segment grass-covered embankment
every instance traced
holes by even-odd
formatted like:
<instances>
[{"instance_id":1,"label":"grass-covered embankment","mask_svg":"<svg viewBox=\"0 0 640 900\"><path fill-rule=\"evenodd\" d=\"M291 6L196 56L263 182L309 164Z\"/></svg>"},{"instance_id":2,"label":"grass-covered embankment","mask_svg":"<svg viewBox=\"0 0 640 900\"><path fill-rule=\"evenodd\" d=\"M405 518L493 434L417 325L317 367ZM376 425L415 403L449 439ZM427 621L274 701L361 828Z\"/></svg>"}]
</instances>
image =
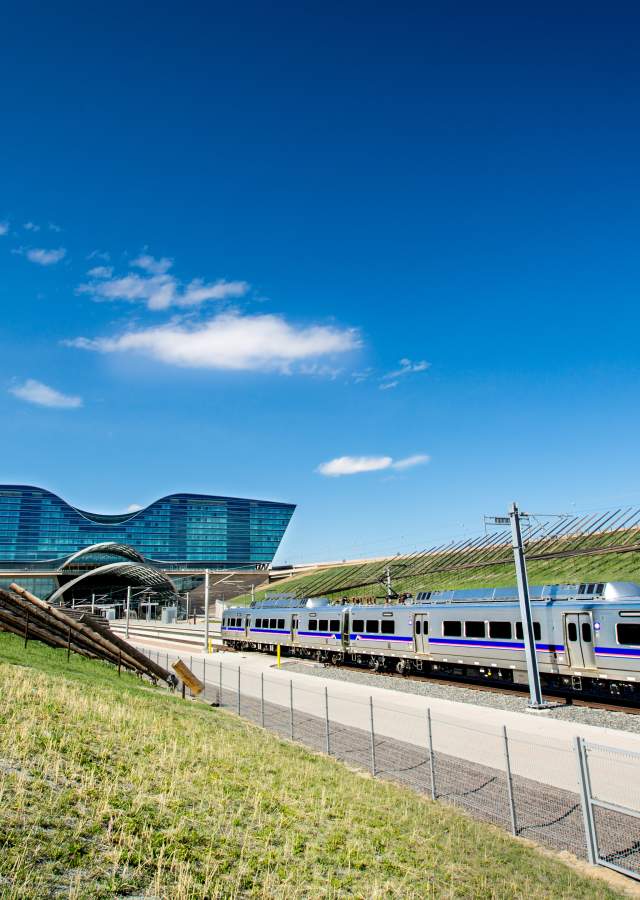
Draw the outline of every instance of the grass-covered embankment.
<instances>
[{"instance_id":1,"label":"grass-covered embankment","mask_svg":"<svg viewBox=\"0 0 640 900\"><path fill-rule=\"evenodd\" d=\"M640 552L629 552L588 556L528 561L527 567L530 585L561 583L592 582L615 580L640 582ZM505 587L515 585L515 571L512 563L492 566L481 566L452 572L442 571L404 579L395 576L392 587L399 592L416 592L420 590L436 590L479 587ZM319 579L321 573L317 570L314 574L296 576L256 588L255 597L262 600L267 591L273 592L295 590L300 596ZM379 572L380 565L363 564L324 569L325 576L337 579L343 576L346 583L357 583L367 580L372 570ZM385 597L385 585L378 583L369 585L323 593L330 598L372 596L380 598ZM251 597L248 593L231 601L235 605L249 604Z\"/></svg>"},{"instance_id":2,"label":"grass-covered embankment","mask_svg":"<svg viewBox=\"0 0 640 900\"><path fill-rule=\"evenodd\" d=\"M397 787L358 775L337 763L280 740L226 712L181 700L101 664L74 657L68 665L65 654L31 642L25 651L20 640L0 632L0 895L5 898L152 896L165 898L244 897L283 898L361 897L604 898L617 896L605 884L588 878L500 832Z\"/></svg>"}]
</instances>

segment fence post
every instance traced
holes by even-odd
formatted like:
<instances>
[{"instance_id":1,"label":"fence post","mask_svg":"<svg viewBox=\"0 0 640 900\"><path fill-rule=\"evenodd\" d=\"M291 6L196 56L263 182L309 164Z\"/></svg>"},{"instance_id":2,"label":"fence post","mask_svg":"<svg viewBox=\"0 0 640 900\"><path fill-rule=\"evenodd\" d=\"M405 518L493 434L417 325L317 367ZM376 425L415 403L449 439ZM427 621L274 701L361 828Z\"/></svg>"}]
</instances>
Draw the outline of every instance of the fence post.
<instances>
[{"instance_id":1,"label":"fence post","mask_svg":"<svg viewBox=\"0 0 640 900\"><path fill-rule=\"evenodd\" d=\"M590 800L591 790L586 752L584 741L580 736L575 736L575 745L577 760L578 776L585 833L588 859L590 863L595 865L597 861L597 839Z\"/></svg>"},{"instance_id":2,"label":"fence post","mask_svg":"<svg viewBox=\"0 0 640 900\"><path fill-rule=\"evenodd\" d=\"M204 657L203 660L203 684L205 685L204 692L206 696L206 657Z\"/></svg>"},{"instance_id":3,"label":"fence post","mask_svg":"<svg viewBox=\"0 0 640 900\"><path fill-rule=\"evenodd\" d=\"M265 725L265 712L264 689L264 673L261 673L261 725L264 729Z\"/></svg>"},{"instance_id":4,"label":"fence post","mask_svg":"<svg viewBox=\"0 0 640 900\"><path fill-rule=\"evenodd\" d=\"M29 635L29 609L27 609L26 616L24 635L24 648L26 649L28 641Z\"/></svg>"},{"instance_id":5,"label":"fence post","mask_svg":"<svg viewBox=\"0 0 640 900\"><path fill-rule=\"evenodd\" d=\"M330 721L329 717L328 694L328 690L326 685L324 689L325 703L325 720L326 742L326 752L329 756L331 752L330 743Z\"/></svg>"},{"instance_id":6,"label":"fence post","mask_svg":"<svg viewBox=\"0 0 640 900\"><path fill-rule=\"evenodd\" d=\"M238 668L238 672L237 695L237 714L240 715L241 709L241 668L239 664Z\"/></svg>"},{"instance_id":7,"label":"fence post","mask_svg":"<svg viewBox=\"0 0 640 900\"><path fill-rule=\"evenodd\" d=\"M431 712L430 708L427 708L427 734L428 738L429 760L431 784L431 794L432 800L436 801L436 795L435 764L433 746Z\"/></svg>"},{"instance_id":8,"label":"fence post","mask_svg":"<svg viewBox=\"0 0 640 900\"><path fill-rule=\"evenodd\" d=\"M514 798L512 777L508 739L506 726L503 725L502 728L504 755L508 797L512 830L513 835L517 836L518 832L515 803Z\"/></svg>"},{"instance_id":9,"label":"fence post","mask_svg":"<svg viewBox=\"0 0 640 900\"><path fill-rule=\"evenodd\" d=\"M370 698L370 725L371 747L371 768L372 774L375 778L376 772L375 740L374 724L373 701L372 695Z\"/></svg>"},{"instance_id":10,"label":"fence post","mask_svg":"<svg viewBox=\"0 0 640 900\"><path fill-rule=\"evenodd\" d=\"M219 681L218 696L218 700L219 706L223 706L222 693L222 662L220 659L219 664Z\"/></svg>"},{"instance_id":11,"label":"fence post","mask_svg":"<svg viewBox=\"0 0 640 900\"><path fill-rule=\"evenodd\" d=\"M290 739L293 740L294 738L294 717L293 694L293 681L294 680L290 679Z\"/></svg>"}]
</instances>

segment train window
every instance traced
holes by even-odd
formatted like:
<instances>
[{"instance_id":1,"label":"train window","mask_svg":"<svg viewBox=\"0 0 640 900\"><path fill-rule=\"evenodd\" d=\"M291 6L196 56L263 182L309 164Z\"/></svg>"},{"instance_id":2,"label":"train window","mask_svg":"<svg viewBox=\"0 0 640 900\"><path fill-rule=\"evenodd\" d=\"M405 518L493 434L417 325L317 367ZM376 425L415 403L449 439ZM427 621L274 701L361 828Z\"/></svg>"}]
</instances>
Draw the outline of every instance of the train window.
<instances>
[{"instance_id":1,"label":"train window","mask_svg":"<svg viewBox=\"0 0 640 900\"><path fill-rule=\"evenodd\" d=\"M617 639L619 644L636 645L640 645L640 624L636 623L621 623L617 625Z\"/></svg>"},{"instance_id":2,"label":"train window","mask_svg":"<svg viewBox=\"0 0 640 900\"><path fill-rule=\"evenodd\" d=\"M283 619L278 619L278 621L277 625L278 629L284 629L285 627L285 620Z\"/></svg>"},{"instance_id":3,"label":"train window","mask_svg":"<svg viewBox=\"0 0 640 900\"><path fill-rule=\"evenodd\" d=\"M447 620L449 621L443 621L442 625L443 629L443 636L461 636L462 632L462 623L459 621Z\"/></svg>"},{"instance_id":4,"label":"train window","mask_svg":"<svg viewBox=\"0 0 640 900\"><path fill-rule=\"evenodd\" d=\"M534 636L534 640L539 641L541 638L541 630L539 621L533 623ZM523 640L524 637L523 632L522 622L518 621L516 624L516 638L519 640Z\"/></svg>"},{"instance_id":5,"label":"train window","mask_svg":"<svg viewBox=\"0 0 640 900\"><path fill-rule=\"evenodd\" d=\"M427 635L429 631L429 623L427 619L423 619L423 634Z\"/></svg>"},{"instance_id":6,"label":"train window","mask_svg":"<svg viewBox=\"0 0 640 900\"><path fill-rule=\"evenodd\" d=\"M586 643L592 643L592 633L591 624L587 622L583 622L581 626L582 640Z\"/></svg>"},{"instance_id":7,"label":"train window","mask_svg":"<svg viewBox=\"0 0 640 900\"><path fill-rule=\"evenodd\" d=\"M354 633L360 633L364 632L364 620L358 620L354 619L352 625L352 629Z\"/></svg>"},{"instance_id":8,"label":"train window","mask_svg":"<svg viewBox=\"0 0 640 900\"><path fill-rule=\"evenodd\" d=\"M261 619L258 619L258 617L255 621L255 628L260 628L261 626Z\"/></svg>"},{"instance_id":9,"label":"train window","mask_svg":"<svg viewBox=\"0 0 640 900\"><path fill-rule=\"evenodd\" d=\"M465 633L466 637L477 638L484 638L486 633L485 621L465 621Z\"/></svg>"},{"instance_id":10,"label":"train window","mask_svg":"<svg viewBox=\"0 0 640 900\"><path fill-rule=\"evenodd\" d=\"M317 620L314 620L310 619L308 625L308 630L312 631L316 631L318 625Z\"/></svg>"},{"instance_id":11,"label":"train window","mask_svg":"<svg viewBox=\"0 0 640 900\"><path fill-rule=\"evenodd\" d=\"M379 620L367 620L366 627L367 632L370 633L377 634L379 631Z\"/></svg>"},{"instance_id":12,"label":"train window","mask_svg":"<svg viewBox=\"0 0 640 900\"><path fill-rule=\"evenodd\" d=\"M511 623L506 621L501 622L489 622L489 634L490 638L501 639L506 639L510 640L512 637L512 630Z\"/></svg>"},{"instance_id":13,"label":"train window","mask_svg":"<svg viewBox=\"0 0 640 900\"><path fill-rule=\"evenodd\" d=\"M270 629L275 629L276 627L276 619L274 618L269 620L269 625Z\"/></svg>"},{"instance_id":14,"label":"train window","mask_svg":"<svg viewBox=\"0 0 640 900\"><path fill-rule=\"evenodd\" d=\"M381 623L381 634L395 634L395 622L392 620L383 620Z\"/></svg>"},{"instance_id":15,"label":"train window","mask_svg":"<svg viewBox=\"0 0 640 900\"><path fill-rule=\"evenodd\" d=\"M329 631L336 632L340 631L340 620L330 620L330 627Z\"/></svg>"},{"instance_id":16,"label":"train window","mask_svg":"<svg viewBox=\"0 0 640 900\"><path fill-rule=\"evenodd\" d=\"M328 629L328 620L319 620L318 626L318 630L321 631L326 632Z\"/></svg>"},{"instance_id":17,"label":"train window","mask_svg":"<svg viewBox=\"0 0 640 900\"><path fill-rule=\"evenodd\" d=\"M415 632L418 636L421 632L421 622L418 618L415 623Z\"/></svg>"},{"instance_id":18,"label":"train window","mask_svg":"<svg viewBox=\"0 0 640 900\"><path fill-rule=\"evenodd\" d=\"M567 632L568 640L572 642L578 641L577 640L578 635L577 631L577 627L574 622L570 622L567 626Z\"/></svg>"}]
</instances>

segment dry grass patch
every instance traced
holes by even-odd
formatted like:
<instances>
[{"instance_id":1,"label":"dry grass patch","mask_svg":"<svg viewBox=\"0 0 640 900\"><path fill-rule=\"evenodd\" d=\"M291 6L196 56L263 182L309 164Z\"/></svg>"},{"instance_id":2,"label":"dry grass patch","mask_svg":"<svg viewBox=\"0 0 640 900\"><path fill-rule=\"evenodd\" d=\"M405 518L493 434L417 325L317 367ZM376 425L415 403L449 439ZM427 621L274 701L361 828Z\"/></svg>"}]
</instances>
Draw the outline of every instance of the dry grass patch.
<instances>
[{"instance_id":1,"label":"dry grass patch","mask_svg":"<svg viewBox=\"0 0 640 900\"><path fill-rule=\"evenodd\" d=\"M25 652L17 639L0 633L0 896L9 898L149 896L167 898L320 898L337 897L386 898L460 897L497 898L610 898L615 892L493 829L395 786L360 777L339 764L285 742L225 712L174 698L125 674L120 680L111 668L74 657L68 667L62 653L32 643Z\"/></svg>"}]
</instances>

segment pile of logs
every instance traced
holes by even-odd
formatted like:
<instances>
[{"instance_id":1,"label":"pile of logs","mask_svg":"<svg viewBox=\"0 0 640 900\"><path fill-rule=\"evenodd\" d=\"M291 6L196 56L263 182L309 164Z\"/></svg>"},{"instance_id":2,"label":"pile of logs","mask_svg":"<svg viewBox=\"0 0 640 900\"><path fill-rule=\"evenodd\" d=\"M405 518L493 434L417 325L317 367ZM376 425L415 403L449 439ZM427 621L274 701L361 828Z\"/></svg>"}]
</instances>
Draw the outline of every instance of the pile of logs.
<instances>
[{"instance_id":1,"label":"pile of logs","mask_svg":"<svg viewBox=\"0 0 640 900\"><path fill-rule=\"evenodd\" d=\"M125 669L150 678L155 682L163 681L173 687L177 683L174 675L148 658L135 647L111 631L107 621L88 613L75 614L71 611L51 606L13 582L8 591L0 588L0 629L16 634L24 639L26 647L29 640L37 640L50 646L66 650L68 659L71 652L93 659L106 661L118 667L118 671Z\"/></svg>"}]
</instances>

